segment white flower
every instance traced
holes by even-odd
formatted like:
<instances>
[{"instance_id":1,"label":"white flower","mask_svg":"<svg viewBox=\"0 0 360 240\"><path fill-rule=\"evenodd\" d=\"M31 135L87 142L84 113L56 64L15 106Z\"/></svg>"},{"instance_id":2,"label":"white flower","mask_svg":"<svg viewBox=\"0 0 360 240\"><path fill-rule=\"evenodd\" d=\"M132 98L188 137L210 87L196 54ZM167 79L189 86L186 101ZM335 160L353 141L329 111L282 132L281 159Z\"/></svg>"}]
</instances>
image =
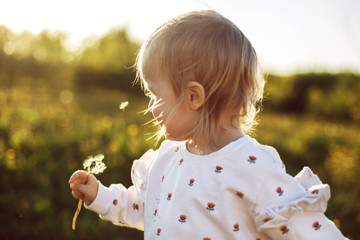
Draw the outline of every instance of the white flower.
<instances>
[{"instance_id":1,"label":"white flower","mask_svg":"<svg viewBox=\"0 0 360 240\"><path fill-rule=\"evenodd\" d=\"M86 160L84 160L83 166L86 171L91 174L97 174L101 173L107 168L105 164L101 161L104 159L104 155L100 154L99 154L94 157L93 156L89 156Z\"/></svg>"}]
</instances>

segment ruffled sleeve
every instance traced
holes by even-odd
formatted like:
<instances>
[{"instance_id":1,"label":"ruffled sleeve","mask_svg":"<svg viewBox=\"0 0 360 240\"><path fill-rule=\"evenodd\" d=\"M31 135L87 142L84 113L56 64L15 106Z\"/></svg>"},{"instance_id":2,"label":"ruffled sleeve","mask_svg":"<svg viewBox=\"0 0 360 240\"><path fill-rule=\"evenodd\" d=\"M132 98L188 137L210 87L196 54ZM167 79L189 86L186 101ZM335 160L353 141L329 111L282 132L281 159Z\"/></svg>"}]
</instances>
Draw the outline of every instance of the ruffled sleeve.
<instances>
[{"instance_id":1,"label":"ruffled sleeve","mask_svg":"<svg viewBox=\"0 0 360 240\"><path fill-rule=\"evenodd\" d=\"M330 195L330 190L329 185L323 184L317 176L306 166L297 176L293 178L289 175L276 169L270 169L268 174L264 181L263 188L259 191L260 193L257 199L257 203L253 213L254 220L258 231L262 232L277 240L287 239L296 240L307 240L311 239L322 240L332 240L345 239L341 233L331 221L324 215Z\"/></svg>"},{"instance_id":2,"label":"ruffled sleeve","mask_svg":"<svg viewBox=\"0 0 360 240\"><path fill-rule=\"evenodd\" d=\"M133 164L131 171L131 175L132 181L138 196L140 200L144 202L145 197L146 183L147 176L148 170L152 161L155 157L156 151L150 149L139 159L134 161Z\"/></svg>"}]
</instances>

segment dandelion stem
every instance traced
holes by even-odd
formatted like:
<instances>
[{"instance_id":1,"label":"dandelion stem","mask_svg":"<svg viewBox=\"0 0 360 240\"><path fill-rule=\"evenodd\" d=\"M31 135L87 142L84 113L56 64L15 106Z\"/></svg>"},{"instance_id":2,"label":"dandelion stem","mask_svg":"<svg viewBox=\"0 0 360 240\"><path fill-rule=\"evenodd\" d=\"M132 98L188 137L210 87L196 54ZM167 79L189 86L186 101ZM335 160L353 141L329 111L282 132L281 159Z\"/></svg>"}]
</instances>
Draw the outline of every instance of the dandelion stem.
<instances>
[{"instance_id":1,"label":"dandelion stem","mask_svg":"<svg viewBox=\"0 0 360 240\"><path fill-rule=\"evenodd\" d=\"M76 226L76 221L82 206L82 201L83 203L82 199L79 199L78 205L75 213L73 218L72 225L72 230L75 230ZM86 183L88 179L90 173L88 172L85 182Z\"/></svg>"},{"instance_id":2,"label":"dandelion stem","mask_svg":"<svg viewBox=\"0 0 360 240\"><path fill-rule=\"evenodd\" d=\"M90 174L94 174L95 175L103 172L106 168L106 166L102 161L104 157L104 155L100 154L94 157L90 156L84 161L83 166L85 170L86 168L87 174L87 176L84 183L87 184L88 179ZM75 213L73 218L72 225L72 229L75 230L76 225L76 221L78 216L81 209L82 204L83 200L79 198L79 202Z\"/></svg>"},{"instance_id":3,"label":"dandelion stem","mask_svg":"<svg viewBox=\"0 0 360 240\"><path fill-rule=\"evenodd\" d=\"M80 198L78 204L78 205L75 213L73 218L72 225L72 230L75 230L76 225L76 221L78 216L81 209L82 204L82 200Z\"/></svg>"}]
</instances>

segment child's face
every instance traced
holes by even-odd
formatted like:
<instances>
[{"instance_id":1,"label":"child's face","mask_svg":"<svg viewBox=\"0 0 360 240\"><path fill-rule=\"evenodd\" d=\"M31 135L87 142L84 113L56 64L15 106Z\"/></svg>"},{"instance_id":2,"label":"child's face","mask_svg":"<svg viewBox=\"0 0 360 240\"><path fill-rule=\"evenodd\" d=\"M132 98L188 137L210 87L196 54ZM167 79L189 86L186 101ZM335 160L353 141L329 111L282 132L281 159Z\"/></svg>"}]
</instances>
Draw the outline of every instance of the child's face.
<instances>
[{"instance_id":1,"label":"child's face","mask_svg":"<svg viewBox=\"0 0 360 240\"><path fill-rule=\"evenodd\" d=\"M188 107L186 99L180 104L180 100L173 88L169 80L158 71L152 71L145 76L145 84L148 91L146 95L150 98L148 107L158 124L165 129L165 135L167 139L179 141L187 140L191 137L190 134L196 122L196 113Z\"/></svg>"}]
</instances>

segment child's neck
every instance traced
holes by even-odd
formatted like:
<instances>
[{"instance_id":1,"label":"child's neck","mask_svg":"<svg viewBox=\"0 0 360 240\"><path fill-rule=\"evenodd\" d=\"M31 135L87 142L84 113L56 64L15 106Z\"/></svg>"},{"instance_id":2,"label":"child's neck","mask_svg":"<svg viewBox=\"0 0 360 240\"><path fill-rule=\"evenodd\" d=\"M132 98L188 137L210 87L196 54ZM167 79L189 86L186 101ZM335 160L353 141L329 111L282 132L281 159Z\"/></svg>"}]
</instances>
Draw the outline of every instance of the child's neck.
<instances>
[{"instance_id":1,"label":"child's neck","mask_svg":"<svg viewBox=\"0 0 360 240\"><path fill-rule=\"evenodd\" d=\"M212 139L208 136L205 136L195 141L191 140L187 142L187 147L188 151L194 154L202 155L206 155L216 151L222 148L228 144L244 136L245 135L241 128L239 127L232 127L230 128L226 128L218 131L216 139Z\"/></svg>"}]
</instances>

